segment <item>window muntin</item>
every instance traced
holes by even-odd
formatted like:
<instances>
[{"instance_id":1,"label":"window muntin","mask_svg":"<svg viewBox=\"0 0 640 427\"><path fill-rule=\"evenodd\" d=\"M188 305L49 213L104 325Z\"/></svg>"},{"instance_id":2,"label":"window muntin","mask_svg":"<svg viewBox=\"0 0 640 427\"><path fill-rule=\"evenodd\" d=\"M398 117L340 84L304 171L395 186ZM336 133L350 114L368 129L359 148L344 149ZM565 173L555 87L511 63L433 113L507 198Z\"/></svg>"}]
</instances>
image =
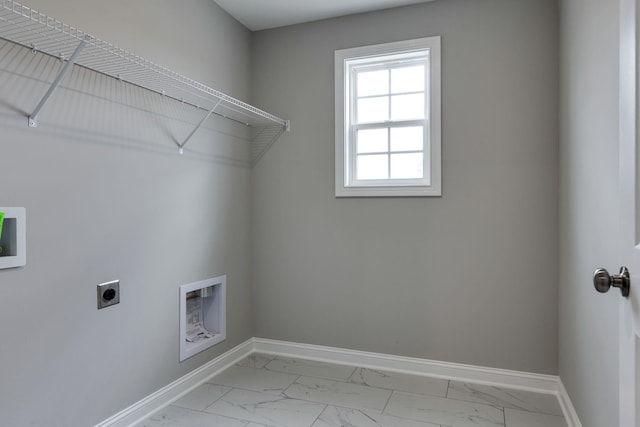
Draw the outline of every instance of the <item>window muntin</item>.
<instances>
[{"instance_id":1,"label":"window muntin","mask_svg":"<svg viewBox=\"0 0 640 427\"><path fill-rule=\"evenodd\" d=\"M336 196L389 195L440 195L439 88L439 37L346 50L336 51ZM434 89L434 70L436 66L437 85ZM437 121L437 130L433 128L434 117ZM394 187L400 191L385 191ZM377 191L382 188L386 189L381 193ZM434 105L437 111L434 115Z\"/></svg>"}]
</instances>

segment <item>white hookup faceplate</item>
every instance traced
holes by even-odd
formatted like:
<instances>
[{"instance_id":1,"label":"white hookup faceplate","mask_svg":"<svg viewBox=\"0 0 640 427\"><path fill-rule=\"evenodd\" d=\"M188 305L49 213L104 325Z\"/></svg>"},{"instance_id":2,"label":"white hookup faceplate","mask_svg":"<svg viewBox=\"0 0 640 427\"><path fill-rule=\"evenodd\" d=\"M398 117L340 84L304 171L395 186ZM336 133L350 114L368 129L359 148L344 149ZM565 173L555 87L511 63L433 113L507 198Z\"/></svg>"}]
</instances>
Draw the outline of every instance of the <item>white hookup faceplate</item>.
<instances>
[{"instance_id":1,"label":"white hookup faceplate","mask_svg":"<svg viewBox=\"0 0 640 427\"><path fill-rule=\"evenodd\" d=\"M0 269L26 266L26 211L24 207L0 207L0 212L4 212L3 230L0 236Z\"/></svg>"}]
</instances>

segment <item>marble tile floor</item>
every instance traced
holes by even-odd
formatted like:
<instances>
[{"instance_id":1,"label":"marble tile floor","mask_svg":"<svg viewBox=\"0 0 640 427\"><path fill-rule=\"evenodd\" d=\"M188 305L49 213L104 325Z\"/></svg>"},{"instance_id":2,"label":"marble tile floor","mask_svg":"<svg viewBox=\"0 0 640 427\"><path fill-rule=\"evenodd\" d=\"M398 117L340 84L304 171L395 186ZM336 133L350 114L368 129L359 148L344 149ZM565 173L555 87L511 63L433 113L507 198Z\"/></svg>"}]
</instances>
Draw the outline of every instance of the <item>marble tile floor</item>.
<instances>
[{"instance_id":1,"label":"marble tile floor","mask_svg":"<svg viewBox=\"0 0 640 427\"><path fill-rule=\"evenodd\" d=\"M391 427L567 427L556 396L426 377L260 354L253 354L211 379L188 394L135 426L138 427Z\"/></svg>"}]
</instances>

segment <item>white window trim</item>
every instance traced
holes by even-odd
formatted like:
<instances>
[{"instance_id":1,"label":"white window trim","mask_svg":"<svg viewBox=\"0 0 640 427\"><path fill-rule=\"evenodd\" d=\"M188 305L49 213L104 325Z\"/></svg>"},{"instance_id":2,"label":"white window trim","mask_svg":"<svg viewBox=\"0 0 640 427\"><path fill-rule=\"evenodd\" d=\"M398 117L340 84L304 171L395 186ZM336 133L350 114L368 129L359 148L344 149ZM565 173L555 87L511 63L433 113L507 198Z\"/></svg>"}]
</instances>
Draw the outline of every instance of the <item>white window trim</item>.
<instances>
[{"instance_id":1,"label":"white window trim","mask_svg":"<svg viewBox=\"0 0 640 427\"><path fill-rule=\"evenodd\" d=\"M335 51L335 197L404 197L427 196L441 196L441 39L438 35L432 37L340 50ZM345 76L348 71L348 61L358 58L385 55L402 52L429 49L429 72L430 86L428 127L429 133L430 185L404 185L400 182L385 182L380 185L375 184L359 185L349 185L349 178L346 174L348 168L345 162L349 157L349 128L346 117L350 96L350 90Z\"/></svg>"}]
</instances>

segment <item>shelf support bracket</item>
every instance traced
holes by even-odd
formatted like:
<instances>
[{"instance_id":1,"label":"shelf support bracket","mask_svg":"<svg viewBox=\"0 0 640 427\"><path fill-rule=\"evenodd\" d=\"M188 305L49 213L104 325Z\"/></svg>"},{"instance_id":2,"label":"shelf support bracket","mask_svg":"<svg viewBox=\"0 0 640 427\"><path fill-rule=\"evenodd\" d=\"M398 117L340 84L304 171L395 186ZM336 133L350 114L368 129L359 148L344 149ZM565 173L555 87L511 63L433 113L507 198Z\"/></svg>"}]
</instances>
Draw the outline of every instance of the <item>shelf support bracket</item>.
<instances>
[{"instance_id":1,"label":"shelf support bracket","mask_svg":"<svg viewBox=\"0 0 640 427\"><path fill-rule=\"evenodd\" d=\"M33 112L29 117L29 127L37 128L37 116L50 97L60 84L68 72L74 64L77 58L89 40L89 36L86 36L84 40L82 40L59 74L51 85L49 89Z\"/></svg>"},{"instance_id":2,"label":"shelf support bracket","mask_svg":"<svg viewBox=\"0 0 640 427\"><path fill-rule=\"evenodd\" d=\"M187 137L181 144L178 144L178 146L180 154L183 154L184 150L183 149L184 147L187 143L197 131L211 115L220 104L222 100L223 99L219 99L215 105L208 112L197 125Z\"/></svg>"}]
</instances>

